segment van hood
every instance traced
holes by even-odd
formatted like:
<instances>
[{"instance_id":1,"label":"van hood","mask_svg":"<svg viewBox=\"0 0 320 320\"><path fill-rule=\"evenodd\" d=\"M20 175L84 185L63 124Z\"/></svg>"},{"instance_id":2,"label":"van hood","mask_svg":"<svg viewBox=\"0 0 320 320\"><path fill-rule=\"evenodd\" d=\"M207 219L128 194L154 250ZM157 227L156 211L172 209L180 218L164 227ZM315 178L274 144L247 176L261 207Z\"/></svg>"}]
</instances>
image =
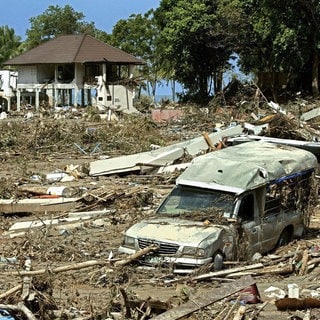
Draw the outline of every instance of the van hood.
<instances>
[{"instance_id":1,"label":"van hood","mask_svg":"<svg viewBox=\"0 0 320 320\"><path fill-rule=\"evenodd\" d=\"M160 218L157 217L144 220L138 223L137 223L127 230L126 235L137 238L152 239L159 241L170 242L177 242L181 244L196 246L209 237L212 239L217 238L223 230L223 226L217 225L206 225L202 222L198 222L175 218L162 217Z\"/></svg>"}]
</instances>

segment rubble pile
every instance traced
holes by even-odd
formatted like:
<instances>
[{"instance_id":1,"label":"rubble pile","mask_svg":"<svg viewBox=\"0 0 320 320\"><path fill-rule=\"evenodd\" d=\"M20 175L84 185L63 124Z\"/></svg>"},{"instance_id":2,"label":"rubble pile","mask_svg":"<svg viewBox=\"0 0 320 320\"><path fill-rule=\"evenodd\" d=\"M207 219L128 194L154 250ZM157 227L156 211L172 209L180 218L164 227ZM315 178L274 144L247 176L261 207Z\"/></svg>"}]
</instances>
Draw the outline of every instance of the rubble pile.
<instances>
[{"instance_id":1,"label":"rubble pile","mask_svg":"<svg viewBox=\"0 0 320 320\"><path fill-rule=\"evenodd\" d=\"M224 270L214 271L212 265L205 266L188 275L173 274L169 268L142 265L138 258L158 249L153 246L145 248L134 256L122 256L118 251L125 230L131 225L151 215L175 183L175 179L195 156L225 147L235 136L272 138L316 142L318 135L317 118L309 114L317 108L317 101L309 108L296 100L291 106L263 103L242 103L243 113L239 104L200 111L193 106L184 107L183 116L177 120L157 123L142 115L129 116L115 122L102 121L90 122L85 117L62 119L36 117L29 119L9 117L0 121L0 275L0 318L7 313L14 319L245 319L316 319L320 317L320 241L320 223L318 202L315 201L309 227L302 239L296 240L263 256L258 254L250 261L226 261ZM309 120L300 119L303 113ZM248 90L248 96L257 92ZM113 168L108 171L106 165Z\"/></svg>"}]
</instances>

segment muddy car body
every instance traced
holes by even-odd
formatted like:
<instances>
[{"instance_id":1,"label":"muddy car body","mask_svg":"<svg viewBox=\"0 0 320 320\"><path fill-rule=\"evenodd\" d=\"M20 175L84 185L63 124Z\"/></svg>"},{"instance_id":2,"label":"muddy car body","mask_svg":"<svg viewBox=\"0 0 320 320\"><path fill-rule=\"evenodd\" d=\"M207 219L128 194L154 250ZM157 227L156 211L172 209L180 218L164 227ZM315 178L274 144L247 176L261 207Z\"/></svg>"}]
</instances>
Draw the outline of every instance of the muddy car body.
<instances>
[{"instance_id":1,"label":"muddy car body","mask_svg":"<svg viewBox=\"0 0 320 320\"><path fill-rule=\"evenodd\" d=\"M175 272L189 272L196 267L212 263L216 269L221 269L224 260L249 259L257 252L265 253L280 245L287 243L293 238L301 236L308 221L308 206L313 189L314 173L317 167L317 159L311 152L292 147L262 142L248 142L230 147L195 158L190 165L178 178L175 186L156 211L155 216L137 223L127 230L119 252L132 254L151 245L157 245L157 251L144 257L142 261L152 264L166 263L172 265Z\"/></svg>"}]
</instances>

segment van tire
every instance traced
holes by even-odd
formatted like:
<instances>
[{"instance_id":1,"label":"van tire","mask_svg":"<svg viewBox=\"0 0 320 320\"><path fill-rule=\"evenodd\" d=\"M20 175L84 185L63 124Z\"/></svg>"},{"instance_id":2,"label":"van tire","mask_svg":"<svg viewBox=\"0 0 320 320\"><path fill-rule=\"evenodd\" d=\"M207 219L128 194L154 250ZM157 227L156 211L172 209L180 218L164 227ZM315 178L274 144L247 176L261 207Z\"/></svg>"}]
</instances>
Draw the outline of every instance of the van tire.
<instances>
[{"instance_id":1,"label":"van tire","mask_svg":"<svg viewBox=\"0 0 320 320\"><path fill-rule=\"evenodd\" d=\"M281 233L279 237L278 244L277 242L277 247L280 247L286 245L291 242L292 238L292 233L289 227L286 227Z\"/></svg>"},{"instance_id":2,"label":"van tire","mask_svg":"<svg viewBox=\"0 0 320 320\"><path fill-rule=\"evenodd\" d=\"M213 262L214 270L217 271L222 270L223 268L223 254L219 252L215 254L213 258Z\"/></svg>"}]
</instances>

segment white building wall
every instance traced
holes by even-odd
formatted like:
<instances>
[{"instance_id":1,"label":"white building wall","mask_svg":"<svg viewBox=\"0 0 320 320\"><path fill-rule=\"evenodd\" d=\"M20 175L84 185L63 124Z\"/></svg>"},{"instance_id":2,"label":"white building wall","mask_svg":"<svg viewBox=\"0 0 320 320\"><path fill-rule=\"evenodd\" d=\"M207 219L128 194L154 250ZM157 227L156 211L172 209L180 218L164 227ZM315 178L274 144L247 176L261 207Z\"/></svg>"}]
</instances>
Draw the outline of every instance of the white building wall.
<instances>
[{"instance_id":1,"label":"white building wall","mask_svg":"<svg viewBox=\"0 0 320 320\"><path fill-rule=\"evenodd\" d=\"M35 66L21 66L20 68L19 66L18 83L21 84L34 84L38 83L37 74L37 67Z\"/></svg>"}]
</instances>

